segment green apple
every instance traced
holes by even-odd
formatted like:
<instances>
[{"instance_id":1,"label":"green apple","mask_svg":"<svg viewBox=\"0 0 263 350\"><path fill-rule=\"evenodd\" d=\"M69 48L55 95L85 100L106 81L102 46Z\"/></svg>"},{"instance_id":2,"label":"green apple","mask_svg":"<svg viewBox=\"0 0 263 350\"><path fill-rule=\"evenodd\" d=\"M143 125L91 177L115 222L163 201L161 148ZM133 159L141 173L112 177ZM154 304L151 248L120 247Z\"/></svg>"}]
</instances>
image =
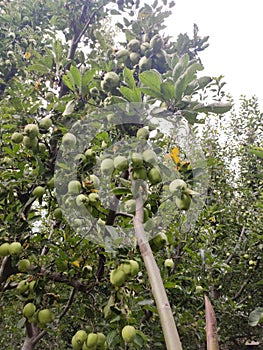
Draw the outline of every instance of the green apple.
<instances>
[{"instance_id":1,"label":"green apple","mask_svg":"<svg viewBox=\"0 0 263 350\"><path fill-rule=\"evenodd\" d=\"M111 175L114 170L114 163L112 159L108 158L104 159L101 163L101 170L103 174L107 176Z\"/></svg>"},{"instance_id":2,"label":"green apple","mask_svg":"<svg viewBox=\"0 0 263 350\"><path fill-rule=\"evenodd\" d=\"M54 314L48 309L43 309L38 312L38 319L41 324L46 324L52 322L54 319Z\"/></svg>"},{"instance_id":3,"label":"green apple","mask_svg":"<svg viewBox=\"0 0 263 350\"><path fill-rule=\"evenodd\" d=\"M11 140L12 142L18 144L22 143L23 139L23 135L22 134L18 132L14 132L12 135Z\"/></svg>"},{"instance_id":4,"label":"green apple","mask_svg":"<svg viewBox=\"0 0 263 350\"><path fill-rule=\"evenodd\" d=\"M119 50L116 54L117 61L118 60L122 60L122 61L127 59L129 55L129 51L126 49L121 49L123 50Z\"/></svg>"},{"instance_id":5,"label":"green apple","mask_svg":"<svg viewBox=\"0 0 263 350\"><path fill-rule=\"evenodd\" d=\"M105 84L111 89L116 87L118 86L120 81L119 78L118 74L117 74L114 72L109 72L105 74L104 79Z\"/></svg>"},{"instance_id":6,"label":"green apple","mask_svg":"<svg viewBox=\"0 0 263 350\"><path fill-rule=\"evenodd\" d=\"M134 65L138 63L140 59L140 55L136 52L131 52L129 56L129 58L132 64Z\"/></svg>"},{"instance_id":7,"label":"green apple","mask_svg":"<svg viewBox=\"0 0 263 350\"><path fill-rule=\"evenodd\" d=\"M47 183L47 188L50 189L54 189L55 184L55 180L53 176Z\"/></svg>"},{"instance_id":8,"label":"green apple","mask_svg":"<svg viewBox=\"0 0 263 350\"><path fill-rule=\"evenodd\" d=\"M10 255L9 250L9 243L6 242L6 243L1 244L0 249L0 256L2 257Z\"/></svg>"},{"instance_id":9,"label":"green apple","mask_svg":"<svg viewBox=\"0 0 263 350\"><path fill-rule=\"evenodd\" d=\"M175 200L176 206L177 206L179 210L188 210L190 208L191 202L191 197L187 194L184 193L180 196L182 197L176 197Z\"/></svg>"},{"instance_id":10,"label":"green apple","mask_svg":"<svg viewBox=\"0 0 263 350\"><path fill-rule=\"evenodd\" d=\"M173 259L166 259L164 262L164 266L171 269L174 267L174 263Z\"/></svg>"},{"instance_id":11,"label":"green apple","mask_svg":"<svg viewBox=\"0 0 263 350\"><path fill-rule=\"evenodd\" d=\"M145 168L146 167L139 167L141 168L137 168L133 169L132 174L133 179L136 180L140 179L145 180L146 180L147 176L147 172Z\"/></svg>"},{"instance_id":12,"label":"green apple","mask_svg":"<svg viewBox=\"0 0 263 350\"><path fill-rule=\"evenodd\" d=\"M82 345L86 340L88 336L86 332L87 331L82 330L78 330L75 334L74 336L77 342L81 344Z\"/></svg>"},{"instance_id":13,"label":"green apple","mask_svg":"<svg viewBox=\"0 0 263 350\"><path fill-rule=\"evenodd\" d=\"M204 290L202 286L198 285L197 285L195 289L196 293L199 294L203 292Z\"/></svg>"},{"instance_id":14,"label":"green apple","mask_svg":"<svg viewBox=\"0 0 263 350\"><path fill-rule=\"evenodd\" d=\"M55 208L53 212L53 215L56 220L61 220L63 215L62 209L60 208Z\"/></svg>"},{"instance_id":15,"label":"green apple","mask_svg":"<svg viewBox=\"0 0 263 350\"><path fill-rule=\"evenodd\" d=\"M122 336L123 340L127 343L129 343L133 342L136 336L136 331L134 327L129 325L125 326L122 330Z\"/></svg>"},{"instance_id":16,"label":"green apple","mask_svg":"<svg viewBox=\"0 0 263 350\"><path fill-rule=\"evenodd\" d=\"M45 193L45 188L41 186L37 186L37 188L36 186L32 193L34 197L35 196L38 198L42 197Z\"/></svg>"},{"instance_id":17,"label":"green apple","mask_svg":"<svg viewBox=\"0 0 263 350\"><path fill-rule=\"evenodd\" d=\"M140 41L136 39L132 39L128 44L127 48L128 48L129 51L134 52L139 52L140 50Z\"/></svg>"},{"instance_id":18,"label":"green apple","mask_svg":"<svg viewBox=\"0 0 263 350\"><path fill-rule=\"evenodd\" d=\"M82 350L82 344L77 342L75 335L74 335L71 340L71 343L74 350Z\"/></svg>"},{"instance_id":19,"label":"green apple","mask_svg":"<svg viewBox=\"0 0 263 350\"><path fill-rule=\"evenodd\" d=\"M31 139L33 139L37 137L39 133L39 129L37 125L35 124L29 124L27 125L26 125L24 129L24 133Z\"/></svg>"},{"instance_id":20,"label":"green apple","mask_svg":"<svg viewBox=\"0 0 263 350\"><path fill-rule=\"evenodd\" d=\"M96 175L92 174L89 176L89 177L92 182L93 187L98 188L100 184L100 180Z\"/></svg>"},{"instance_id":21,"label":"green apple","mask_svg":"<svg viewBox=\"0 0 263 350\"><path fill-rule=\"evenodd\" d=\"M141 71L149 70L151 67L151 59L146 57L147 56L144 56L140 58L139 63L139 67Z\"/></svg>"},{"instance_id":22,"label":"green apple","mask_svg":"<svg viewBox=\"0 0 263 350\"><path fill-rule=\"evenodd\" d=\"M88 195L88 199L90 203L90 204L94 204L98 202L99 201L99 197L98 193L91 193Z\"/></svg>"},{"instance_id":23,"label":"green apple","mask_svg":"<svg viewBox=\"0 0 263 350\"><path fill-rule=\"evenodd\" d=\"M158 34L154 35L150 41L150 46L154 52L157 52L161 50L163 46L163 41L160 35Z\"/></svg>"},{"instance_id":24,"label":"green apple","mask_svg":"<svg viewBox=\"0 0 263 350\"><path fill-rule=\"evenodd\" d=\"M148 149L150 150L145 150L143 153L143 158L145 162L151 165L153 165L157 163L158 159L156 153L152 150Z\"/></svg>"},{"instance_id":25,"label":"green apple","mask_svg":"<svg viewBox=\"0 0 263 350\"><path fill-rule=\"evenodd\" d=\"M88 347L92 347L96 345L97 345L97 341L98 337L96 333L89 333L86 341Z\"/></svg>"},{"instance_id":26,"label":"green apple","mask_svg":"<svg viewBox=\"0 0 263 350\"><path fill-rule=\"evenodd\" d=\"M133 260L129 260L130 270L131 277L132 276L136 276L138 274L139 270L139 265L137 261Z\"/></svg>"},{"instance_id":27,"label":"green apple","mask_svg":"<svg viewBox=\"0 0 263 350\"><path fill-rule=\"evenodd\" d=\"M114 167L118 170L122 171L127 170L129 165L128 162L127 158L124 156L119 155L114 158Z\"/></svg>"},{"instance_id":28,"label":"green apple","mask_svg":"<svg viewBox=\"0 0 263 350\"><path fill-rule=\"evenodd\" d=\"M68 193L71 194L79 194L79 193L81 189L81 183L77 180L71 180L68 184Z\"/></svg>"},{"instance_id":29,"label":"green apple","mask_svg":"<svg viewBox=\"0 0 263 350\"><path fill-rule=\"evenodd\" d=\"M133 167L134 168L139 168L143 167L143 157L141 153L133 152L131 155L131 159Z\"/></svg>"},{"instance_id":30,"label":"green apple","mask_svg":"<svg viewBox=\"0 0 263 350\"><path fill-rule=\"evenodd\" d=\"M40 130L41 129L48 130L52 125L52 121L50 117L48 116L43 118L42 118L39 123Z\"/></svg>"},{"instance_id":31,"label":"green apple","mask_svg":"<svg viewBox=\"0 0 263 350\"><path fill-rule=\"evenodd\" d=\"M16 289L20 294L24 294L28 289L29 286L27 280L23 280L21 281L20 281L16 288Z\"/></svg>"},{"instance_id":32,"label":"green apple","mask_svg":"<svg viewBox=\"0 0 263 350\"><path fill-rule=\"evenodd\" d=\"M74 135L71 133L66 133L62 138L62 143L65 147L69 147L72 148L76 146L76 142L77 142L75 135Z\"/></svg>"},{"instance_id":33,"label":"green apple","mask_svg":"<svg viewBox=\"0 0 263 350\"><path fill-rule=\"evenodd\" d=\"M28 303L24 306L23 311L23 315L27 318L28 318L32 317L36 310L36 306L32 303Z\"/></svg>"},{"instance_id":34,"label":"green apple","mask_svg":"<svg viewBox=\"0 0 263 350\"><path fill-rule=\"evenodd\" d=\"M138 130L136 135L138 139L142 139L147 140L149 137L149 131L145 128L143 127L139 129Z\"/></svg>"},{"instance_id":35,"label":"green apple","mask_svg":"<svg viewBox=\"0 0 263 350\"><path fill-rule=\"evenodd\" d=\"M186 191L187 187L187 184L181 179L176 179L172 181L169 186L169 191L173 194L179 194Z\"/></svg>"},{"instance_id":36,"label":"green apple","mask_svg":"<svg viewBox=\"0 0 263 350\"><path fill-rule=\"evenodd\" d=\"M22 251L23 247L22 249L22 246L20 242L12 242L9 246L9 254L12 255L19 255Z\"/></svg>"},{"instance_id":37,"label":"green apple","mask_svg":"<svg viewBox=\"0 0 263 350\"><path fill-rule=\"evenodd\" d=\"M154 167L151 168L148 173L148 178L151 184L154 185L160 183L162 180L161 173L159 167L154 166Z\"/></svg>"},{"instance_id":38,"label":"green apple","mask_svg":"<svg viewBox=\"0 0 263 350\"><path fill-rule=\"evenodd\" d=\"M130 275L131 273L131 265L127 262L123 263L119 266L119 269L123 271L125 274L126 275Z\"/></svg>"},{"instance_id":39,"label":"green apple","mask_svg":"<svg viewBox=\"0 0 263 350\"><path fill-rule=\"evenodd\" d=\"M115 286L119 286L123 285L126 279L126 275L124 271L120 269L114 269L116 270L112 270L110 274L110 282Z\"/></svg>"},{"instance_id":40,"label":"green apple","mask_svg":"<svg viewBox=\"0 0 263 350\"><path fill-rule=\"evenodd\" d=\"M35 138L31 138L28 136L24 136L23 139L23 143L26 148L31 149L36 149L38 144L38 141L36 137Z\"/></svg>"},{"instance_id":41,"label":"green apple","mask_svg":"<svg viewBox=\"0 0 263 350\"><path fill-rule=\"evenodd\" d=\"M29 260L27 259L23 259L19 261L18 264L18 270L21 272L27 272L29 270L30 266L31 265Z\"/></svg>"},{"instance_id":42,"label":"green apple","mask_svg":"<svg viewBox=\"0 0 263 350\"><path fill-rule=\"evenodd\" d=\"M81 206L89 203L89 199L86 195L82 194L79 194L76 198L76 202L77 206Z\"/></svg>"},{"instance_id":43,"label":"green apple","mask_svg":"<svg viewBox=\"0 0 263 350\"><path fill-rule=\"evenodd\" d=\"M98 334L97 332L97 346L99 346L99 347L104 345L106 341L106 337L103 333L99 332Z\"/></svg>"}]
</instances>

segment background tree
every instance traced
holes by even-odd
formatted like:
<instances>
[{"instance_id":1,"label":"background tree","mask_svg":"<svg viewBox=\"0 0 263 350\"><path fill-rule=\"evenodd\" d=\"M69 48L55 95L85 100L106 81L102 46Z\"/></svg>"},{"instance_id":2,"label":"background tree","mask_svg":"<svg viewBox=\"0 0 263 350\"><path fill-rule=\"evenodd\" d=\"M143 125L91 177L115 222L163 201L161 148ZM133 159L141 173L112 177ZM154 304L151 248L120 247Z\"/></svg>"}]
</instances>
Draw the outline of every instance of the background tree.
<instances>
[{"instance_id":1,"label":"background tree","mask_svg":"<svg viewBox=\"0 0 263 350\"><path fill-rule=\"evenodd\" d=\"M92 176L95 163L102 154L119 140L132 138L143 125L137 118L109 131L106 126L113 121L103 113L104 107L122 103L158 105L160 115L179 112L191 125L200 119L200 112L223 113L231 108L229 101L218 104L221 89L220 80L197 76L198 71L203 69L197 54L206 47L208 38L200 38L195 25L193 38L180 34L175 42L165 34L158 36L165 29L164 22L174 4L155 1L151 6L129 1L108 2L98 1L23 1L1 2L1 76L1 183L0 187L1 255L0 279L1 283L1 341L5 348L16 349L69 348L75 333L82 328L88 333L105 333L108 348L163 349L164 343L157 311L138 249L134 246L128 248L121 240L117 249L108 251L103 245L94 243L78 232L79 221L69 222L62 214L60 206L69 208L76 191L89 198L88 210L96 220L96 233L104 224L126 228L131 227L131 215L119 215L103 206L96 196L96 177ZM182 229L186 214L176 211L173 222L161 237L161 242L151 242L170 300L175 300L173 308L184 348L192 349L204 347L204 304L200 286L212 296L221 329L221 343L233 343L233 335L242 329L238 342L255 335L257 328L239 327L247 322L249 311L258 306L259 288L259 250L263 248L257 244L262 224L260 209L260 181L254 184L259 186L253 193L248 185L246 197L242 193L244 182L240 172L235 179L235 191L229 181L230 170L225 163L232 157L220 150L220 146L213 138L205 143L212 153L213 178L207 204L196 228ZM69 132L73 123L78 131L78 122L85 120L86 115L96 121L88 130L94 130L94 140L75 160L79 160L78 171L81 189L68 183L71 173L60 182L57 175L55 186L64 201L59 203L54 188L54 173L60 146L66 147L76 143ZM182 178L191 186L191 166L177 145L171 150L170 139L157 130L158 137L153 137L151 141L159 152L159 158L167 153ZM128 261L135 261L136 273L123 283L114 281L110 274ZM145 216L152 218L159 208L160 182L152 184ZM122 181L121 189L112 184L112 192L129 200L130 190L127 175L121 180L115 164L114 180ZM238 204L247 199L259 219L256 225L250 210L246 222ZM135 337L129 346L120 332L128 324L136 328ZM242 114L248 121L259 115L250 102L243 106ZM111 17L115 15L120 39L113 37L107 30ZM213 97L214 102L207 105L206 91L218 87L219 95ZM234 247L234 252L239 252L239 244L250 259L233 256L227 249ZM243 155L251 158L258 168L260 161L244 147ZM237 317L238 323L232 322L233 330L229 331L229 315ZM251 297L245 303L239 303L249 289ZM229 198L237 198L226 212ZM232 213L239 213L240 221L236 223ZM229 282L234 283L230 298ZM252 201L257 190L257 202ZM224 158L215 159L222 152ZM248 271L254 274L248 280ZM223 170L219 178L217 169ZM249 232L249 239L243 240Z\"/></svg>"}]
</instances>

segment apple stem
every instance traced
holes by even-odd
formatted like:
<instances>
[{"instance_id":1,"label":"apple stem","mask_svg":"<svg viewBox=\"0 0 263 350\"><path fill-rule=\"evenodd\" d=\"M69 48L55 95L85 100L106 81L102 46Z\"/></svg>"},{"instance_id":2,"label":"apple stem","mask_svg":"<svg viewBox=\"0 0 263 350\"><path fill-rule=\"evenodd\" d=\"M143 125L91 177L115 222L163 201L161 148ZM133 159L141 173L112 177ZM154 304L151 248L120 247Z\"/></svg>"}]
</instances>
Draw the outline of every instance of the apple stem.
<instances>
[{"instance_id":1,"label":"apple stem","mask_svg":"<svg viewBox=\"0 0 263 350\"><path fill-rule=\"evenodd\" d=\"M152 251L145 234L143 223L143 219L144 215L143 206L142 194L138 191L138 196L136 200L136 210L135 215L133 219L135 233L137 240L144 262L149 278L149 279L159 315L162 328L165 340L167 350L182 350L182 347L173 315L166 292L164 287L159 268L153 255Z\"/></svg>"}]
</instances>

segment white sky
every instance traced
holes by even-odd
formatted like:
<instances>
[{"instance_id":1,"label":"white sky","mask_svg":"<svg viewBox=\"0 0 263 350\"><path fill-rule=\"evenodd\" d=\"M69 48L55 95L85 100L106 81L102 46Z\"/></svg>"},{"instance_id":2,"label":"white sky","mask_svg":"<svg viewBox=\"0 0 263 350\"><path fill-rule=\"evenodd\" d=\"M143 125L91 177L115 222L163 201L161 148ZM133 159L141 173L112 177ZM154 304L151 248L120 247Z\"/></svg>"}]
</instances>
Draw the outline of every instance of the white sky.
<instances>
[{"instance_id":1,"label":"white sky","mask_svg":"<svg viewBox=\"0 0 263 350\"><path fill-rule=\"evenodd\" d=\"M209 42L209 46L200 56L205 67L204 74L214 76L224 75L226 83L225 88L233 97L237 103L241 94L243 94L248 98L255 94L258 97L261 110L263 110L263 27L262 12L263 4L262 0L175 0L176 4L173 9L173 15L168 19L166 32L176 38L179 33L188 33L192 38L193 30L193 23L198 24L200 37L210 35Z\"/></svg>"}]
</instances>

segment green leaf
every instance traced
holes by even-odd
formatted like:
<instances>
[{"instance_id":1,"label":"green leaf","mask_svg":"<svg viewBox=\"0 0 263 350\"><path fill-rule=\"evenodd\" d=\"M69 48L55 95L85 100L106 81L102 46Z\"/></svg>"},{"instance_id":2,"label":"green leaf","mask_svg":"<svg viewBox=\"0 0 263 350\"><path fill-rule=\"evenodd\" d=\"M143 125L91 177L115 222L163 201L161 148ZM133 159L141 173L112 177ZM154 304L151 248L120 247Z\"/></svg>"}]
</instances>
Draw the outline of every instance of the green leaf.
<instances>
[{"instance_id":1,"label":"green leaf","mask_svg":"<svg viewBox=\"0 0 263 350\"><path fill-rule=\"evenodd\" d=\"M261 147L254 147L250 149L250 153L251 153L262 159L263 159L263 148Z\"/></svg>"},{"instance_id":2,"label":"green leaf","mask_svg":"<svg viewBox=\"0 0 263 350\"><path fill-rule=\"evenodd\" d=\"M78 68L72 65L71 64L70 71L70 72L72 76L74 83L74 85L78 87L79 89L81 86L81 74Z\"/></svg>"},{"instance_id":3,"label":"green leaf","mask_svg":"<svg viewBox=\"0 0 263 350\"><path fill-rule=\"evenodd\" d=\"M160 73L155 70L149 70L144 72L139 75L140 82L148 88L156 92L160 92L160 86L162 82L162 77Z\"/></svg>"},{"instance_id":4,"label":"green leaf","mask_svg":"<svg viewBox=\"0 0 263 350\"><path fill-rule=\"evenodd\" d=\"M70 75L68 74L69 72L68 73L62 76L62 80L65 85L72 91L75 91L75 87L73 79L71 73Z\"/></svg>"},{"instance_id":5,"label":"green leaf","mask_svg":"<svg viewBox=\"0 0 263 350\"><path fill-rule=\"evenodd\" d=\"M122 86L121 88L120 86L120 91L125 98L130 102L142 102L142 98L140 89L135 89L133 90L127 87Z\"/></svg>"},{"instance_id":6,"label":"green leaf","mask_svg":"<svg viewBox=\"0 0 263 350\"><path fill-rule=\"evenodd\" d=\"M161 84L160 89L162 94L164 95L164 99L167 100L174 98L175 94L175 89L174 84L170 81L166 81L162 83Z\"/></svg>"},{"instance_id":7,"label":"green leaf","mask_svg":"<svg viewBox=\"0 0 263 350\"><path fill-rule=\"evenodd\" d=\"M28 67L28 71L36 71L43 74L46 74L50 72L50 70L47 66L40 64L34 64Z\"/></svg>"},{"instance_id":8,"label":"green leaf","mask_svg":"<svg viewBox=\"0 0 263 350\"><path fill-rule=\"evenodd\" d=\"M131 190L129 188L125 187L119 187L112 189L111 192L116 195L121 195L130 194L131 192Z\"/></svg>"},{"instance_id":9,"label":"green leaf","mask_svg":"<svg viewBox=\"0 0 263 350\"><path fill-rule=\"evenodd\" d=\"M209 113L209 112L217 114L223 114L231 110L232 106L232 104L230 103L224 103L217 102L207 105L203 105L199 104L194 107L193 110L200 113Z\"/></svg>"},{"instance_id":10,"label":"green leaf","mask_svg":"<svg viewBox=\"0 0 263 350\"><path fill-rule=\"evenodd\" d=\"M258 325L259 324L263 322L263 307L258 307L250 313L249 318L249 325L253 327Z\"/></svg>"},{"instance_id":11,"label":"green leaf","mask_svg":"<svg viewBox=\"0 0 263 350\"><path fill-rule=\"evenodd\" d=\"M162 101L164 100L163 97L162 93L149 88L140 88L140 91L151 97L159 99Z\"/></svg>"},{"instance_id":12,"label":"green leaf","mask_svg":"<svg viewBox=\"0 0 263 350\"><path fill-rule=\"evenodd\" d=\"M125 67L123 71L123 75L125 83L127 84L129 88L133 89L137 86L136 85L132 71L126 67Z\"/></svg>"}]
</instances>

